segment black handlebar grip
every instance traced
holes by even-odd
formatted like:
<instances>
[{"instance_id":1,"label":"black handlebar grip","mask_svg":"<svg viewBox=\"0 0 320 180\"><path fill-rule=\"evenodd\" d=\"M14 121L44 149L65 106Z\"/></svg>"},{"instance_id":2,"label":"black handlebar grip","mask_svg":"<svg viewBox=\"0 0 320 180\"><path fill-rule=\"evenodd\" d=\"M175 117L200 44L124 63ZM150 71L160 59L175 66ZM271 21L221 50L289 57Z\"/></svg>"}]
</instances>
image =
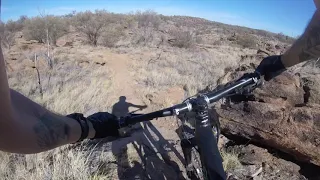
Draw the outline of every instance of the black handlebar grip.
<instances>
[{"instance_id":1,"label":"black handlebar grip","mask_svg":"<svg viewBox=\"0 0 320 180\"><path fill-rule=\"evenodd\" d=\"M263 59L259 65L256 70L257 73L258 71L260 75L264 76L264 78L267 82L268 81L275 77L279 75L286 70L286 68L282 62L282 56L280 55L273 55L275 56L270 56Z\"/></svg>"},{"instance_id":2,"label":"black handlebar grip","mask_svg":"<svg viewBox=\"0 0 320 180\"><path fill-rule=\"evenodd\" d=\"M283 70L279 70L275 72L269 72L265 73L264 78L266 81L269 81L282 73L287 69L281 69Z\"/></svg>"}]
</instances>

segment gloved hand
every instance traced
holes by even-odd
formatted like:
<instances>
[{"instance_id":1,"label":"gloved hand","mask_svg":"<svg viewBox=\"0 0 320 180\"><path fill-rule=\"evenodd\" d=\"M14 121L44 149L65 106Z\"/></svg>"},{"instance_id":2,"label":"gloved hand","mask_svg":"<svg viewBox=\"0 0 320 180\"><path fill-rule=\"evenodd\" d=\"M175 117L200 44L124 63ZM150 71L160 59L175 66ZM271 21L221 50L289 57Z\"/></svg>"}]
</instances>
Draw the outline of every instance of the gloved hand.
<instances>
[{"instance_id":1,"label":"gloved hand","mask_svg":"<svg viewBox=\"0 0 320 180\"><path fill-rule=\"evenodd\" d=\"M96 133L93 139L100 138L102 138L110 136L119 136L119 132L118 129L120 128L119 123L119 122L116 116L106 112L99 112L97 113L96 113L87 117L87 120L91 122L96 132Z\"/></svg>"},{"instance_id":2,"label":"gloved hand","mask_svg":"<svg viewBox=\"0 0 320 180\"><path fill-rule=\"evenodd\" d=\"M261 76L264 76L264 78L267 82L268 81L285 71L286 69L281 60L281 55L273 55L275 56L270 56L263 59L258 67L257 66L256 72L260 73Z\"/></svg>"}]
</instances>

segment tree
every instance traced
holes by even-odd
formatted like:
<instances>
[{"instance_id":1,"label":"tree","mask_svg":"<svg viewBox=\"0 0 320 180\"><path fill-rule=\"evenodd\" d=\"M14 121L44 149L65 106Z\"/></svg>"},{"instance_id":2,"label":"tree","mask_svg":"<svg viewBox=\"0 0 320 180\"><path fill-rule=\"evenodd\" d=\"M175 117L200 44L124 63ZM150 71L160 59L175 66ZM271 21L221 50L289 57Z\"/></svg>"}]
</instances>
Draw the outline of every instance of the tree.
<instances>
[{"instance_id":1,"label":"tree","mask_svg":"<svg viewBox=\"0 0 320 180\"><path fill-rule=\"evenodd\" d=\"M98 39L101 37L103 30L106 26L108 24L113 22L112 18L110 18L110 14L107 11L103 10L96 10L95 13L90 12L92 11L81 12L75 15L74 18L73 24L77 30L85 35L89 43L97 47Z\"/></svg>"},{"instance_id":2,"label":"tree","mask_svg":"<svg viewBox=\"0 0 320 180\"><path fill-rule=\"evenodd\" d=\"M1 37L2 45L7 48L9 49L14 45L15 41L15 33L8 31L5 30Z\"/></svg>"},{"instance_id":3,"label":"tree","mask_svg":"<svg viewBox=\"0 0 320 180\"><path fill-rule=\"evenodd\" d=\"M49 15L41 17L39 16L25 20L25 26L23 31L24 35L27 40L36 40L42 43L48 42L53 45L55 45L58 38L62 36L68 32L68 28L63 18Z\"/></svg>"},{"instance_id":4,"label":"tree","mask_svg":"<svg viewBox=\"0 0 320 180\"><path fill-rule=\"evenodd\" d=\"M15 41L15 35L16 29L14 25L13 26L12 21L9 21L9 23L6 23L0 22L0 32L1 44L5 47L9 49L14 45Z\"/></svg>"},{"instance_id":5,"label":"tree","mask_svg":"<svg viewBox=\"0 0 320 180\"><path fill-rule=\"evenodd\" d=\"M144 28L151 27L155 29L158 29L160 25L161 21L161 19L159 15L155 12L151 10L147 10L143 12L139 11L136 12L136 18L138 22L138 27L140 28Z\"/></svg>"}]
</instances>

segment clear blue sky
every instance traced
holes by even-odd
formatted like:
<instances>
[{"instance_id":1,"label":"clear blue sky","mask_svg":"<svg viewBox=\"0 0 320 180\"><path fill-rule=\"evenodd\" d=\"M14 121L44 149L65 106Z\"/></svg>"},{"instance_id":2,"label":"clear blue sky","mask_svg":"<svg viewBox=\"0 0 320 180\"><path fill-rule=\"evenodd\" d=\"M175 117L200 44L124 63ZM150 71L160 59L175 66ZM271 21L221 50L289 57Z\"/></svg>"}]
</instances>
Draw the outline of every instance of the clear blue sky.
<instances>
[{"instance_id":1,"label":"clear blue sky","mask_svg":"<svg viewBox=\"0 0 320 180\"><path fill-rule=\"evenodd\" d=\"M101 9L105 9L112 12L126 13L131 11L151 9L159 13L166 15L185 15L205 18L214 21L266 30L278 33L279 32L292 36L296 36L302 33L305 27L315 10L313 0L147 0L61 0L1 0L1 20L6 21L12 19L16 20L20 15L35 16L39 14L39 9L42 13L44 9L47 14L63 15L69 13L73 10L79 11Z\"/></svg>"}]
</instances>

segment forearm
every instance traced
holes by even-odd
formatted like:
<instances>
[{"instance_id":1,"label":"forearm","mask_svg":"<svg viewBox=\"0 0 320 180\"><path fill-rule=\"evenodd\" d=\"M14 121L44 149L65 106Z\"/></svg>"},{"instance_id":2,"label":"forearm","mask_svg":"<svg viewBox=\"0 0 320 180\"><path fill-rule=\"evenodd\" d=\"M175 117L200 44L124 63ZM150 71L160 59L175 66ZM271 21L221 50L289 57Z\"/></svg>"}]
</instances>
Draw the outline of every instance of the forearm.
<instances>
[{"instance_id":1,"label":"forearm","mask_svg":"<svg viewBox=\"0 0 320 180\"><path fill-rule=\"evenodd\" d=\"M315 59L320 57L320 10L316 10L311 20L302 36L290 47L282 57L282 61L285 66L286 67L290 67L297 64L308 60Z\"/></svg>"},{"instance_id":2,"label":"forearm","mask_svg":"<svg viewBox=\"0 0 320 180\"><path fill-rule=\"evenodd\" d=\"M56 147L75 142L80 138L81 134L81 127L77 121L60 115L55 114L49 111L37 104L15 91L11 90L10 92L11 96L11 100L13 112L14 120L8 129L5 136L2 134L0 137L0 141L6 146L1 146L2 150L11 152L20 153L35 153L44 151L52 149ZM91 130L89 136L90 137L94 136L93 131ZM91 129L92 129L92 125L90 123Z\"/></svg>"}]
</instances>

